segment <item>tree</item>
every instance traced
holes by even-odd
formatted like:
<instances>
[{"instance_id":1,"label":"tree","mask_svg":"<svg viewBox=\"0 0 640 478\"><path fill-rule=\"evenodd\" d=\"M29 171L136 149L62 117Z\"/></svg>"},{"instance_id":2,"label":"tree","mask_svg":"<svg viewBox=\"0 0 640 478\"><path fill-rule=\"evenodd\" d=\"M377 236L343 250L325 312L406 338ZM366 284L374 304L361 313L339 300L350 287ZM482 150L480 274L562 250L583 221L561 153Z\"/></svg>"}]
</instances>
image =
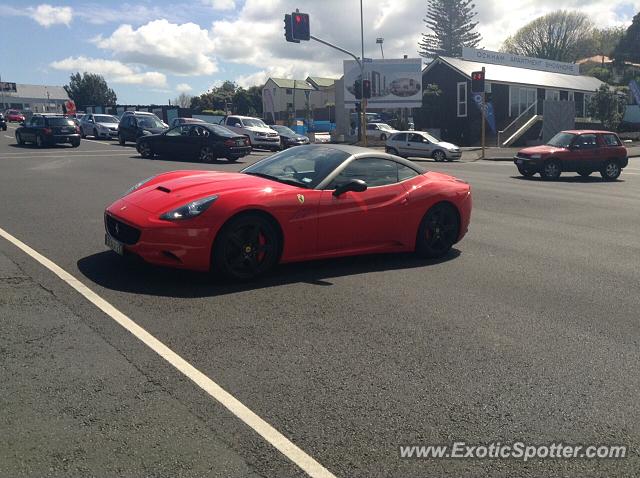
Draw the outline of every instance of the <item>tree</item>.
<instances>
[{"instance_id":1,"label":"tree","mask_svg":"<svg viewBox=\"0 0 640 478\"><path fill-rule=\"evenodd\" d=\"M226 80L220 86L212 87L209 91L191 99L191 107L201 111L206 109L213 110L226 110L226 105L231 103L237 88L234 82Z\"/></svg>"},{"instance_id":2,"label":"tree","mask_svg":"<svg viewBox=\"0 0 640 478\"><path fill-rule=\"evenodd\" d=\"M616 47L625 34L624 28L620 27L609 27L611 28L598 29L594 30L593 37L595 54L608 57L612 57Z\"/></svg>"},{"instance_id":3,"label":"tree","mask_svg":"<svg viewBox=\"0 0 640 478\"><path fill-rule=\"evenodd\" d=\"M632 23L620 40L614 51L613 55L617 63L622 64L625 62L640 63L640 12L634 16Z\"/></svg>"},{"instance_id":4,"label":"tree","mask_svg":"<svg viewBox=\"0 0 640 478\"><path fill-rule=\"evenodd\" d=\"M181 108L188 108L192 105L191 104L192 97L183 92L178 97L173 100L174 105L178 106Z\"/></svg>"},{"instance_id":5,"label":"tree","mask_svg":"<svg viewBox=\"0 0 640 478\"><path fill-rule=\"evenodd\" d=\"M593 46L593 24L587 15L582 13L559 10L538 18L523 27L505 41L501 51L515 54L558 61L574 62L588 54Z\"/></svg>"},{"instance_id":6,"label":"tree","mask_svg":"<svg viewBox=\"0 0 640 478\"><path fill-rule=\"evenodd\" d=\"M442 111L445 107L443 92L437 84L428 84L424 86L423 95L422 107L417 109L414 114L416 122L416 127L421 128L432 128L436 126L440 123Z\"/></svg>"},{"instance_id":7,"label":"tree","mask_svg":"<svg viewBox=\"0 0 640 478\"><path fill-rule=\"evenodd\" d=\"M614 90L610 89L608 85L602 84L587 107L590 115L602 122L606 129L613 131L617 130L624 116L626 105L626 98Z\"/></svg>"},{"instance_id":8,"label":"tree","mask_svg":"<svg viewBox=\"0 0 640 478\"><path fill-rule=\"evenodd\" d=\"M85 72L81 75L79 72L71 75L69 84L64 86L69 98L73 100L78 108L82 108L93 105L115 105L117 102L117 97L114 91L109 88L105 80L101 75Z\"/></svg>"},{"instance_id":9,"label":"tree","mask_svg":"<svg viewBox=\"0 0 640 478\"><path fill-rule=\"evenodd\" d=\"M463 47L476 47L481 39L481 35L475 31L478 22L472 21L477 14L475 4L470 0L428 0L428 9L427 14L423 21L430 32L422 33L422 39L418 44L420 56L431 58L440 55L457 57L461 56Z\"/></svg>"}]
</instances>

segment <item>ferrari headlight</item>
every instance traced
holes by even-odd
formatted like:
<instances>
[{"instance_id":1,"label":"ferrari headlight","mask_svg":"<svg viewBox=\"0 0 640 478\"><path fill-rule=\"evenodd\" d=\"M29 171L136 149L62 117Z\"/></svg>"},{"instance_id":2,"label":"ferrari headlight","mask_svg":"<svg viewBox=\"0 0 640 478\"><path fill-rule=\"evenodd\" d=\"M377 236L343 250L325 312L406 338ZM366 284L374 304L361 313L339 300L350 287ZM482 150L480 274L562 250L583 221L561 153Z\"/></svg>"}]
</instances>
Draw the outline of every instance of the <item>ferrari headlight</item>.
<instances>
[{"instance_id":1,"label":"ferrari headlight","mask_svg":"<svg viewBox=\"0 0 640 478\"><path fill-rule=\"evenodd\" d=\"M155 175L137 183L124 193L122 197L124 197L128 195L141 187L156 177Z\"/></svg>"},{"instance_id":2,"label":"ferrari headlight","mask_svg":"<svg viewBox=\"0 0 640 478\"><path fill-rule=\"evenodd\" d=\"M207 197L193 201L185 205L171 211L165 213L160 216L160 219L172 221L188 219L196 217L204 212L218 199L218 195Z\"/></svg>"}]
</instances>

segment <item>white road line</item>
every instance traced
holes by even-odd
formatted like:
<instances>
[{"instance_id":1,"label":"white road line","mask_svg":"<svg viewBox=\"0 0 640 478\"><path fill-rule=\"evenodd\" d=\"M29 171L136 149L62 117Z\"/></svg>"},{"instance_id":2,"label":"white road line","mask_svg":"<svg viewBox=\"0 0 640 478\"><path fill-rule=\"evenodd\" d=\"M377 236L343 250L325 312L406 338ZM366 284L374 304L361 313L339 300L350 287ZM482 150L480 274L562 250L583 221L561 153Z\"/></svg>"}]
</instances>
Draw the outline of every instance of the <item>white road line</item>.
<instances>
[{"instance_id":1,"label":"white road line","mask_svg":"<svg viewBox=\"0 0 640 478\"><path fill-rule=\"evenodd\" d=\"M335 476L310 456L216 383L185 360L156 338L77 279L50 260L4 230L0 227L0 236L17 247L56 275L67 284L146 345L192 381L236 416L305 472L312 478L335 478Z\"/></svg>"},{"instance_id":2,"label":"white road line","mask_svg":"<svg viewBox=\"0 0 640 478\"><path fill-rule=\"evenodd\" d=\"M83 141L87 141L100 144L107 145L111 145L114 143L103 142L105 141L92 140L85 138L81 140Z\"/></svg>"},{"instance_id":3,"label":"white road line","mask_svg":"<svg viewBox=\"0 0 640 478\"><path fill-rule=\"evenodd\" d=\"M4 135L5 138L13 139L13 137L8 135Z\"/></svg>"}]
</instances>

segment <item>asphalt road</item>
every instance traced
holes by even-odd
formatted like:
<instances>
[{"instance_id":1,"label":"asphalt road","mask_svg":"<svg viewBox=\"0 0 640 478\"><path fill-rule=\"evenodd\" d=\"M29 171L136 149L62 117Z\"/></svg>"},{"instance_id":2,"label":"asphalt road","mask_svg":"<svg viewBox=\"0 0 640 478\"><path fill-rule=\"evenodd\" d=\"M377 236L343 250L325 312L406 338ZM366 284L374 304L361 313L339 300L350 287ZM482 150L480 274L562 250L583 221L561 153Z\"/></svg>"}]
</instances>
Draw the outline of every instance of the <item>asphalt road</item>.
<instances>
[{"instance_id":1,"label":"asphalt road","mask_svg":"<svg viewBox=\"0 0 640 478\"><path fill-rule=\"evenodd\" d=\"M268 154L255 154L235 164L210 164L140 159L133 147L85 140L79 149L16 147L11 130L0 134L0 227L59 265L216 382L338 477L525 476L638 476L640 472L640 323L640 159L633 159L617 183L603 183L598 176L584 179L569 175L554 183L519 178L512 164L492 162L421 163L428 168L453 174L472 183L475 204L470 232L446 260L428 263L409 255L370 256L282 266L264 280L247 284L226 284L207 275L161 269L121 260L103 247L103 209L135 182L162 171L194 168L236 170ZM73 289L7 241L0 239L0 431L0 476L147 476L292 477L305 475L295 464ZM449 444L458 439L474 445L491 442L620 444L630 447L624 460L401 460L400 444Z\"/></svg>"}]
</instances>

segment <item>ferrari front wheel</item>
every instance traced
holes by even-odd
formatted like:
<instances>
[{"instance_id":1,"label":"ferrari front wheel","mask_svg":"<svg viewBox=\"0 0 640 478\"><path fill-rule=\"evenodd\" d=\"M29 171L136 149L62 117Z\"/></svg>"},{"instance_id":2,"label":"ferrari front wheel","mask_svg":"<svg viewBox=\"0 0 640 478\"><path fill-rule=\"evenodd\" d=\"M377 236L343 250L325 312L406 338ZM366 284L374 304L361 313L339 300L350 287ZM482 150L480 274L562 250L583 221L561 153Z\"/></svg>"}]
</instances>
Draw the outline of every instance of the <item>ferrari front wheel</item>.
<instances>
[{"instance_id":1,"label":"ferrari front wheel","mask_svg":"<svg viewBox=\"0 0 640 478\"><path fill-rule=\"evenodd\" d=\"M218 271L227 276L239 280L248 280L253 279L267 272L277 263L281 246L277 228L266 218L257 214L246 214L232 219L222 228L215 242L213 250L213 259L212 263L214 272Z\"/></svg>"},{"instance_id":2,"label":"ferrari front wheel","mask_svg":"<svg viewBox=\"0 0 640 478\"><path fill-rule=\"evenodd\" d=\"M457 240L459 233L459 227L458 214L454 206L447 203L439 203L434 206L427 212L422 221L419 228L416 246L416 251L421 257L430 258L439 258L445 256L450 250Z\"/></svg>"}]
</instances>

